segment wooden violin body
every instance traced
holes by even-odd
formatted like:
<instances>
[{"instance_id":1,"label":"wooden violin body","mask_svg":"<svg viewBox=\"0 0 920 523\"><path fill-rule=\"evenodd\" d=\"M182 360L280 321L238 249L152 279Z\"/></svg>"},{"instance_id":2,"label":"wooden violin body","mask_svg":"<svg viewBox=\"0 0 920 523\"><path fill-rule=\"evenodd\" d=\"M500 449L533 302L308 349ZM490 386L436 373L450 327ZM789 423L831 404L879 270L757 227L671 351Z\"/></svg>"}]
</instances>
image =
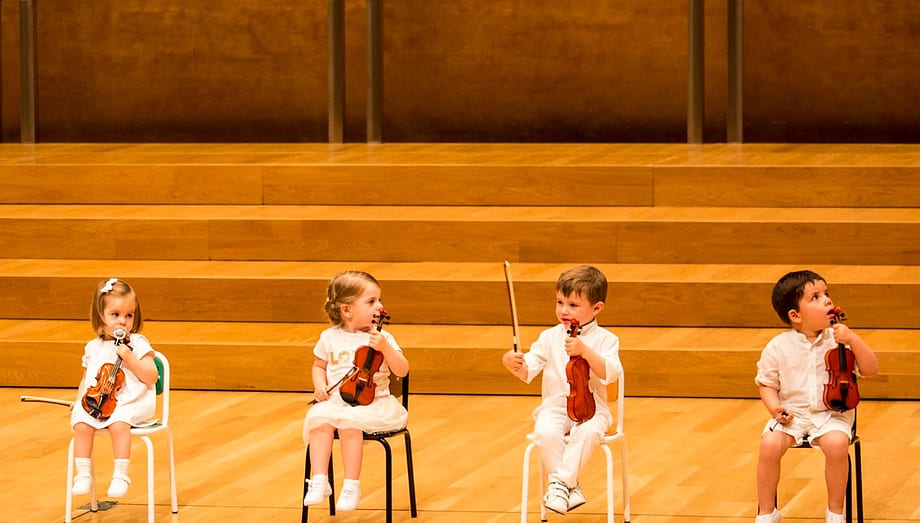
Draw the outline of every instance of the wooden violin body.
<instances>
[{"instance_id":1,"label":"wooden violin body","mask_svg":"<svg viewBox=\"0 0 920 523\"><path fill-rule=\"evenodd\" d=\"M566 374L569 387L569 393L567 397L567 413L570 419L579 423L592 418L596 411L596 405L593 393L589 388L590 366L582 356L572 356L566 366ZM576 338L580 327L577 321L572 320L569 335Z\"/></svg>"},{"instance_id":2,"label":"wooden violin body","mask_svg":"<svg viewBox=\"0 0 920 523\"><path fill-rule=\"evenodd\" d=\"M830 409L842 412L855 408L860 401L855 370L855 357L852 351L848 349L842 344L838 344L837 348L827 351L825 355L825 362L828 374L828 382L825 386L823 398L825 405ZM836 307L833 323L846 320L845 314Z\"/></svg>"},{"instance_id":3,"label":"wooden violin body","mask_svg":"<svg viewBox=\"0 0 920 523\"><path fill-rule=\"evenodd\" d=\"M354 363L356 371L341 384L340 393L343 400L353 406L362 405L369 405L374 399L376 395L376 384L373 378L380 368L384 360L383 354L370 346L366 345L359 347L356 351ZM381 330L384 323L389 317L385 311L381 311L376 320L377 330Z\"/></svg>"},{"instance_id":4,"label":"wooden violin body","mask_svg":"<svg viewBox=\"0 0 920 523\"><path fill-rule=\"evenodd\" d=\"M125 381L125 375L121 367L122 361L121 357L117 357L116 363L104 363L99 370L96 377L96 383L93 387L89 387L82 398L81 403L85 411L95 418L105 421L112 415L117 405L116 394L123 388ZM116 329L115 336L116 347L124 340L126 335L124 329Z\"/></svg>"}]
</instances>

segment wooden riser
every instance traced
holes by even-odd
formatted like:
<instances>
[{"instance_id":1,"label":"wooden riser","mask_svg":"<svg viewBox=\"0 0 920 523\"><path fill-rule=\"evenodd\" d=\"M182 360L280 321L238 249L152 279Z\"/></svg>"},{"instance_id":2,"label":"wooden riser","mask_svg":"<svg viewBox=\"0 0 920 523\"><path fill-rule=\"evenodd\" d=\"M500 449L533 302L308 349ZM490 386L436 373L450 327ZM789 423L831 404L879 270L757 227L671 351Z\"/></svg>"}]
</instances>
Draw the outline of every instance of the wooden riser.
<instances>
[{"instance_id":1,"label":"wooden riser","mask_svg":"<svg viewBox=\"0 0 920 523\"><path fill-rule=\"evenodd\" d=\"M340 270L358 268L372 272L383 285L383 299L397 324L492 325L510 323L507 293L501 263L441 264L256 263L63 260L0 260L0 284L5 298L0 302L0 318L41 319L86 319L92 292L97 281L115 275L128 281L137 288L144 317L157 320L190 321L289 322L326 322L321 308L329 278ZM612 325L649 326L781 327L769 301L773 283L791 267L762 265L602 265L598 267L608 275L609 289L602 320ZM835 302L844 308L854 328L914 328L920 324L920 267L886 266L815 266L809 267L828 279ZM571 264L514 264L513 268L520 323L527 325L547 325L555 322L553 307L556 277Z\"/></svg>"},{"instance_id":2,"label":"wooden riser","mask_svg":"<svg viewBox=\"0 0 920 523\"><path fill-rule=\"evenodd\" d=\"M263 390L300 391L313 390L308 371L313 362L312 348L326 324L292 324L151 322L143 329L153 345L171 359L175 388L218 390ZM757 391L753 381L760 352L768 340L783 329L611 328L621 339L621 361L629 371L628 396L722 397L757 398ZM527 385L510 375L501 363L501 356L511 345L511 327L406 326L401 324L390 329L405 351L411 365L413 391L421 393L452 394L539 394L539 381ZM2 320L0 324L0 352L10 360L0 371L0 386L74 387L80 377L79 361L84 343L93 336L86 321L39 321L21 322ZM862 330L858 332L879 355L881 375L860 381L860 392L865 398L920 399L920 330ZM523 352L543 328L527 327L520 332Z\"/></svg>"},{"instance_id":3,"label":"wooden riser","mask_svg":"<svg viewBox=\"0 0 920 523\"><path fill-rule=\"evenodd\" d=\"M345 260L404 262L436 261L483 262L507 259L515 262L674 263L750 263L919 265L920 209L847 209L703 208L426 207L158 206L77 206L9 205L0 207L0 237L4 238L3 256L10 258L103 259L336 261Z\"/></svg>"},{"instance_id":4,"label":"wooden riser","mask_svg":"<svg viewBox=\"0 0 920 523\"><path fill-rule=\"evenodd\" d=\"M920 162L916 145L870 145L746 144L742 147L714 144L699 147L671 144L390 144L372 151L358 143L331 148L324 144L46 144L30 151L11 144L0 144L0 203L79 204L124 204L127 195L134 204L332 205L421 205L584 206L849 207L920 207ZM805 180L820 193L805 190L790 180ZM111 180L118 178L118 190L112 190Z\"/></svg>"}]
</instances>

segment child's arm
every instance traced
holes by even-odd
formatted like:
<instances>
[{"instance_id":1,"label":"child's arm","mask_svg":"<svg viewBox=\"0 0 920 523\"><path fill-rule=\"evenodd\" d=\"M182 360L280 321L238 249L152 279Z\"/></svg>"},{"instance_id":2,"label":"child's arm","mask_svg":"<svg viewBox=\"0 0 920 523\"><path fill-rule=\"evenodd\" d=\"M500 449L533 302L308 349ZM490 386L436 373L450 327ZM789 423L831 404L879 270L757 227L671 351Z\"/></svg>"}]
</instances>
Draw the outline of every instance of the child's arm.
<instances>
[{"instance_id":1,"label":"child's arm","mask_svg":"<svg viewBox=\"0 0 920 523\"><path fill-rule=\"evenodd\" d=\"M372 329L369 341L369 346L382 353L391 372L397 376L402 377L407 376L409 369L409 364L402 352L397 350L391 345L386 337L379 331Z\"/></svg>"},{"instance_id":2,"label":"child's arm","mask_svg":"<svg viewBox=\"0 0 920 523\"><path fill-rule=\"evenodd\" d=\"M582 356L589 364L591 371L603 381L607 381L607 361L597 352L592 348L584 344L578 337L566 337L565 344L566 353L570 356Z\"/></svg>"},{"instance_id":3,"label":"child's arm","mask_svg":"<svg viewBox=\"0 0 920 523\"><path fill-rule=\"evenodd\" d=\"M327 390L328 382L327 384L326 373L327 361L323 360L319 358L315 358L313 366L311 370L312 379L314 387L314 397L316 402L325 401L330 397L330 393Z\"/></svg>"},{"instance_id":4,"label":"child's arm","mask_svg":"<svg viewBox=\"0 0 920 523\"><path fill-rule=\"evenodd\" d=\"M760 396L764 404L771 416L781 424L785 424L792 420L794 416L791 412L787 411L780 401L777 389L769 386L759 385Z\"/></svg>"},{"instance_id":5,"label":"child's arm","mask_svg":"<svg viewBox=\"0 0 920 523\"><path fill-rule=\"evenodd\" d=\"M508 350L503 356L502 359L503 365L514 375L526 383L529 372L523 353L512 350Z\"/></svg>"},{"instance_id":6,"label":"child's arm","mask_svg":"<svg viewBox=\"0 0 920 523\"><path fill-rule=\"evenodd\" d=\"M834 339L838 342L849 346L853 353L856 360L856 364L860 375L867 377L877 375L879 366L877 357L870 347L854 332L844 324L839 322L833 325L834 335Z\"/></svg>"},{"instance_id":7,"label":"child's arm","mask_svg":"<svg viewBox=\"0 0 920 523\"><path fill-rule=\"evenodd\" d=\"M154 361L154 355L153 351L148 352L143 358L137 358L133 351L125 344L119 344L116 350L127 369L134 373L140 381L147 385L151 385L156 383L159 377L156 365Z\"/></svg>"}]
</instances>

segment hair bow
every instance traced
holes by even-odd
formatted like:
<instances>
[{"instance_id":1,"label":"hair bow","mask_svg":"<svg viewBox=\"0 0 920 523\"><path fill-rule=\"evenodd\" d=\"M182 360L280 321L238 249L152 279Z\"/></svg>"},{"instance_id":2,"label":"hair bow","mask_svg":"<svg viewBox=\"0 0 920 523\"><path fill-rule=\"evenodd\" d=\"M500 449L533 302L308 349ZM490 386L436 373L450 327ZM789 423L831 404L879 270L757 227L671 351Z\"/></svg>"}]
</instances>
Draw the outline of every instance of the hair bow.
<instances>
[{"instance_id":1,"label":"hair bow","mask_svg":"<svg viewBox=\"0 0 920 523\"><path fill-rule=\"evenodd\" d=\"M110 278L102 288L100 292L103 294L105 294L109 292L113 289L114 284L118 281L118 278Z\"/></svg>"}]
</instances>

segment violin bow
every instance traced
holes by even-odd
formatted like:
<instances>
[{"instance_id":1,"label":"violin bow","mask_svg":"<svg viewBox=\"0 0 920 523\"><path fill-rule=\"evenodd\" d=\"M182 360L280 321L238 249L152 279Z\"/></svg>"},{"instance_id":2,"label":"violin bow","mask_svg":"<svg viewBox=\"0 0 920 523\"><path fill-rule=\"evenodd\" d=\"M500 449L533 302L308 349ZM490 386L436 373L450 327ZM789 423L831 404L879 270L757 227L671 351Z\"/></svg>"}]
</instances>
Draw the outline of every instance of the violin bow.
<instances>
[{"instance_id":1,"label":"violin bow","mask_svg":"<svg viewBox=\"0 0 920 523\"><path fill-rule=\"evenodd\" d=\"M517 313L511 273L510 262L506 260L504 263L504 270L507 286L511 311L513 335L513 348L514 352L518 352L519 340L519 333Z\"/></svg>"},{"instance_id":2,"label":"violin bow","mask_svg":"<svg viewBox=\"0 0 920 523\"><path fill-rule=\"evenodd\" d=\"M74 403L73 401L63 400L43 397L24 395L20 397L20 402L40 402L53 404L60 405L68 407L72 407Z\"/></svg>"},{"instance_id":3,"label":"violin bow","mask_svg":"<svg viewBox=\"0 0 920 523\"><path fill-rule=\"evenodd\" d=\"M325 392L330 393L342 384L346 380L358 372L359 368L357 366L353 365L351 369L341 378L335 383L327 388ZM310 405L317 404L318 402L315 398L307 404Z\"/></svg>"}]
</instances>

